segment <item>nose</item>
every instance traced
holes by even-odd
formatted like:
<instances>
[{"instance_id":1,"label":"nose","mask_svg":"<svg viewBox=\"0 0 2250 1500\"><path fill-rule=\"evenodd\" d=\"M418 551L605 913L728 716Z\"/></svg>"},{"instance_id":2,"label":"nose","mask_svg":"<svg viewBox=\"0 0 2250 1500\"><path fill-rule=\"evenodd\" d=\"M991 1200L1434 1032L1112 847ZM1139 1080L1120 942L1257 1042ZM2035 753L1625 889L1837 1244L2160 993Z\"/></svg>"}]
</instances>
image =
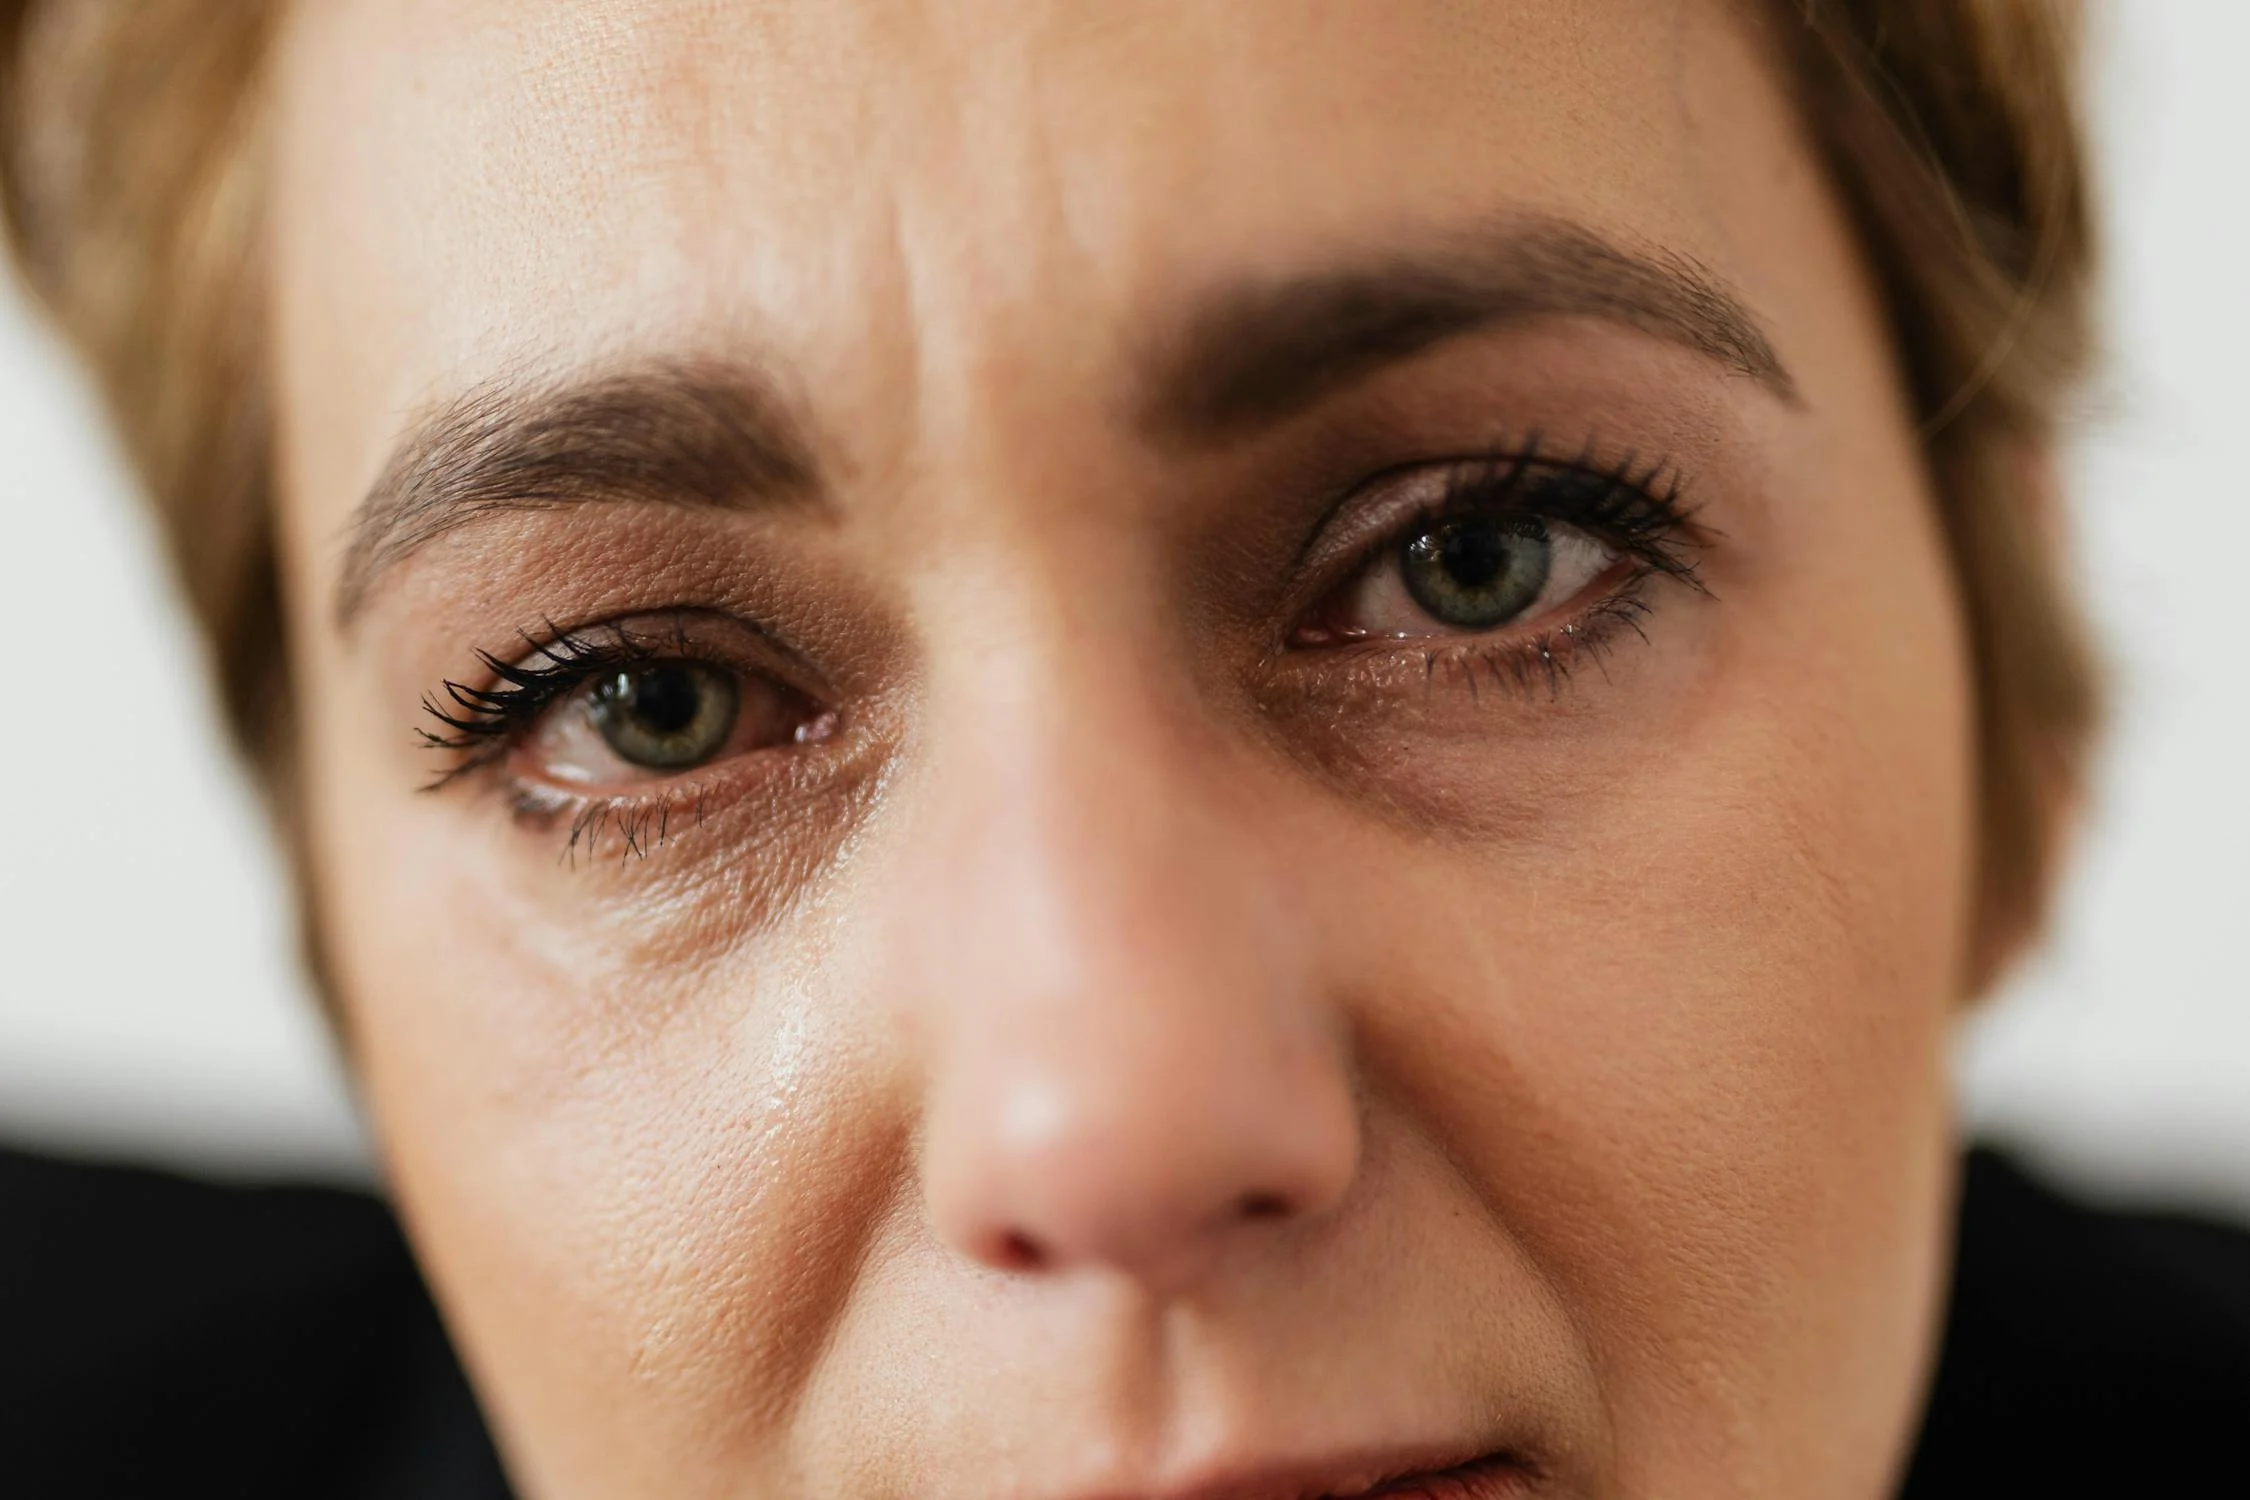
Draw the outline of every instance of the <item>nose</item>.
<instances>
[{"instance_id":1,"label":"nose","mask_svg":"<svg viewBox=\"0 0 2250 1500\"><path fill-rule=\"evenodd\" d=\"M946 810L926 841L917 986L932 1042L921 1151L924 1196L937 1233L960 1254L987 1266L1034 1276L1097 1267L1129 1277L1160 1298L1187 1292L1234 1248L1330 1212L1345 1195L1357 1170L1361 1132L1341 1016L1321 988L1314 935L1294 913L1272 826L1235 793L1225 755L1166 721L1159 708L1112 704L1000 733L987 716L976 747L948 764Z\"/></svg>"}]
</instances>

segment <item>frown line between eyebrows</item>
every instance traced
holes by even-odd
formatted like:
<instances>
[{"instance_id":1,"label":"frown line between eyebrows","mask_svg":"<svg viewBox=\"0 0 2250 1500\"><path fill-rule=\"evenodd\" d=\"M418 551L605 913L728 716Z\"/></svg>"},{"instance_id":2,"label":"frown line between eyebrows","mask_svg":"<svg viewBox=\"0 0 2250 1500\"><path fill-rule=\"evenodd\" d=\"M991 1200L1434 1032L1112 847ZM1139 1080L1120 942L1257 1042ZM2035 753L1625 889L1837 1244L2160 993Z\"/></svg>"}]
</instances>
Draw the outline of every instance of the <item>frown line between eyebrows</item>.
<instances>
[{"instance_id":1,"label":"frown line between eyebrows","mask_svg":"<svg viewBox=\"0 0 2250 1500\"><path fill-rule=\"evenodd\" d=\"M1335 391L1456 336L1546 318L1589 317L1616 324L1691 350L1756 383L1790 406L1802 404L1797 387L1750 308L1707 267L1679 252L1635 253L1569 220L1537 217L1443 238L1421 252L1393 253L1321 272L1230 284L1209 295L1176 334L1151 349L1139 424L1156 437L1191 446L1215 445L1286 419Z\"/></svg>"},{"instance_id":2,"label":"frown line between eyebrows","mask_svg":"<svg viewBox=\"0 0 2250 1500\"><path fill-rule=\"evenodd\" d=\"M1234 279L1189 306L1135 363L1137 427L1158 446L1198 449L1241 438L1305 410L1324 397L1455 336L1546 318L1593 317L1685 348L1799 406L1798 389L1751 310L1709 270L1678 252L1634 253L1567 219L1531 218L1362 261L1263 279ZM436 538L493 515L615 500L736 510L817 501L822 491L814 444L763 368L749 363L716 360L697 363L653 362L546 383L514 377L491 380L447 402L411 427L350 522L334 608L339 628L348 628L386 576Z\"/></svg>"},{"instance_id":3,"label":"frown line between eyebrows","mask_svg":"<svg viewBox=\"0 0 2250 1500\"><path fill-rule=\"evenodd\" d=\"M820 480L811 442L765 375L750 366L715 361L695 364L649 363L555 384L500 377L443 404L411 426L349 523L334 612L340 630L350 626L383 580L410 556L442 535L498 513L553 509L597 500L623 500L736 510L813 500Z\"/></svg>"}]
</instances>

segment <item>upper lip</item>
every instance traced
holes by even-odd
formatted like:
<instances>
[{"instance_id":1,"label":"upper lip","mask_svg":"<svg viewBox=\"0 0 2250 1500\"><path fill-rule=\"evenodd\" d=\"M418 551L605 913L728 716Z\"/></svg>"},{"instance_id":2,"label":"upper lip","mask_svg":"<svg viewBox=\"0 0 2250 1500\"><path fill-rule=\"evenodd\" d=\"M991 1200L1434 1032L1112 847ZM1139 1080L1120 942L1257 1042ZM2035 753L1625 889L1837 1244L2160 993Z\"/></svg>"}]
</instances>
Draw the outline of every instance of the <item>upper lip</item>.
<instances>
[{"instance_id":1,"label":"upper lip","mask_svg":"<svg viewBox=\"0 0 2250 1500\"><path fill-rule=\"evenodd\" d=\"M1483 1479L1496 1485L1530 1477L1534 1467L1514 1450L1445 1451L1394 1452L1337 1457L1312 1462L1269 1465L1221 1472L1176 1488L1106 1492L1086 1500L1374 1500L1383 1496L1412 1496L1418 1483L1448 1481L1463 1487ZM1441 1491L1444 1500L1482 1500L1481 1492L1465 1489Z\"/></svg>"}]
</instances>

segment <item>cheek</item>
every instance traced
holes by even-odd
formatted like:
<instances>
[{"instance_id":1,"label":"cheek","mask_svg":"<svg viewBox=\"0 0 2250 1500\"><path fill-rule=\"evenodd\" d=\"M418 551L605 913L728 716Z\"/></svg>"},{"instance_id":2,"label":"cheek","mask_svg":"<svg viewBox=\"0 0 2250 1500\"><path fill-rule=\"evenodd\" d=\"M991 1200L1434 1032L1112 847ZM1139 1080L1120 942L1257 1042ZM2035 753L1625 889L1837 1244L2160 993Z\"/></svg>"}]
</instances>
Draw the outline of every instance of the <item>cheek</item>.
<instances>
[{"instance_id":1,"label":"cheek","mask_svg":"<svg viewBox=\"0 0 2250 1500\"><path fill-rule=\"evenodd\" d=\"M853 1014L801 963L765 965L737 957L669 970L621 960L552 930L496 936L500 902L468 902L418 918L444 960L441 982L372 957L353 976L364 1043L361 1068L406 1218L506 1430L536 1435L524 1451L602 1493L652 1493L700 1470L740 1477L774 1449L774 1430L841 1305L895 1181L904 1111L887 1099L870 1048L843 1028ZM817 931L777 932L769 951L791 957L820 948Z\"/></svg>"},{"instance_id":2,"label":"cheek","mask_svg":"<svg viewBox=\"0 0 2250 1500\"><path fill-rule=\"evenodd\" d=\"M1496 1213L1582 1311L1620 1422L1620 1446L1660 1474L1768 1472L1798 1485L1836 1461L1785 1434L1862 1432L1836 1453L1874 1453L1904 1429L1934 1310L1950 1139L1945 1044L1960 989L1971 871L1970 735L1964 650L1936 544L1910 503L1882 518L1843 517L1811 553L1840 563L1730 579L1719 606L1734 622L1691 711L1604 788L1575 797L1567 820L1511 845L1390 857L1410 870L1360 919L1359 990L1393 1000L1366 1008L1367 1062L1455 1151ZM1834 1424L1765 1421L1776 1408L1825 1416Z\"/></svg>"},{"instance_id":3,"label":"cheek","mask_svg":"<svg viewBox=\"0 0 2250 1500\"><path fill-rule=\"evenodd\" d=\"M558 856L564 844L511 826L505 807L410 795L414 769L391 752L410 727L379 718L363 696L314 687L307 704L311 804L329 955L348 1001L354 1060L403 1216L505 1439L512 1436L539 1493L663 1493L695 1474L736 1483L779 1450L773 1434L847 1292L859 1251L894 1189L904 1110L883 1086L884 1055L863 1036L867 1007L838 997L828 912L844 898L806 891L786 909L740 873L771 863L730 835L734 874L687 846L632 866L614 852L574 869ZM307 683L347 681L345 663L323 662Z\"/></svg>"}]
</instances>

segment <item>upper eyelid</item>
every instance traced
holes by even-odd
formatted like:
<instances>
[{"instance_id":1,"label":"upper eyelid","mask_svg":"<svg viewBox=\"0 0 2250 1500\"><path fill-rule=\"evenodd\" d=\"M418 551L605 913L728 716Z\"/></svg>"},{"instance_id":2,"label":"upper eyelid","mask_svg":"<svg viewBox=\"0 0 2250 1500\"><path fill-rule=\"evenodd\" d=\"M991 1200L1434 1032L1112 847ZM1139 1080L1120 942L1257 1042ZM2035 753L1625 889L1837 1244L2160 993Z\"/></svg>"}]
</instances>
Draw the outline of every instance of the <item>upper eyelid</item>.
<instances>
[{"instance_id":1,"label":"upper eyelid","mask_svg":"<svg viewBox=\"0 0 2250 1500\"><path fill-rule=\"evenodd\" d=\"M1695 529L1695 509L1686 503L1688 476L1668 459L1640 460L1629 449L1613 460L1598 457L1591 444L1574 459L1542 454L1536 434L1520 446L1403 463L1362 478L1324 511L1320 524L1300 554L1296 567L1300 577L1315 585L1333 585L1373 549L1380 548L1395 530L1431 508L1402 499L1396 504L1381 505L1382 492L1416 476L1427 475L1440 487L1465 471L1485 467L1509 470L1513 478L1548 471L1560 476L1577 476L1641 496L1650 509L1680 527ZM1707 538L1700 534L1688 537L1689 545L1702 546Z\"/></svg>"},{"instance_id":2,"label":"upper eyelid","mask_svg":"<svg viewBox=\"0 0 2250 1500\"><path fill-rule=\"evenodd\" d=\"M604 666L616 661L643 661L679 657L741 667L783 670L798 686L816 674L805 657L765 624L729 610L698 606L675 606L631 611L567 626L543 622L544 635L518 630L522 653L508 658L484 649L474 653L489 674L504 675L494 667L531 671L565 671L581 662ZM720 631L758 643L756 652L730 652L705 638ZM657 629L634 630L635 622L661 618L666 623ZM582 654L562 660L554 655L558 647L578 651L578 643L585 643ZM746 659L753 654L763 658L754 664Z\"/></svg>"},{"instance_id":3,"label":"upper eyelid","mask_svg":"<svg viewBox=\"0 0 2250 1500\"><path fill-rule=\"evenodd\" d=\"M477 652L485 675L469 682L448 678L422 700L422 711L445 731L435 734L425 725L418 729L425 745L464 756L463 763L431 784L441 787L476 763L480 749L509 739L583 689L600 674L627 664L670 659L692 659L738 671L773 670L779 663L750 664L736 655L701 644L677 618L672 635L652 631L636 639L628 628L636 616L628 615L564 629L548 623L546 639L518 633L527 644L523 654L507 661L488 651ZM758 640L795 663L796 657L754 622L728 616L726 626ZM811 689L799 680L789 686L810 696ZM713 611L690 611L677 614L718 616ZM557 659L558 647L574 653L566 659Z\"/></svg>"},{"instance_id":4,"label":"upper eyelid","mask_svg":"<svg viewBox=\"0 0 2250 1500\"><path fill-rule=\"evenodd\" d=\"M1338 561L1354 562L1455 486L1455 476L1479 468L1516 479L1544 472L1642 494L1652 510L1671 512L1678 523L1692 521L1692 512L1678 503L1688 487L1685 475L1668 460L1640 461L1629 448L1609 455L1593 440L1568 456L1555 452L1534 432L1521 440L1443 456L1406 460L1364 475L1325 505L1292 570L1299 579L1284 628L1318 596L1303 597L1304 584L1335 585ZM566 626L543 620L541 633L518 630L523 652L507 658L482 650L483 677L443 678L439 693L459 707L461 691L479 698L492 690L484 684L516 672L552 673L555 681L546 692L518 683L515 691L548 705L612 662L678 654L749 670L775 670L795 689L822 697L821 673L773 629L730 608L691 606L634 611ZM685 623L700 619L759 643L758 663L702 644ZM557 649L599 635L582 655L558 660ZM1395 494L1419 478L1432 493L1420 496ZM635 631L636 620L665 618L664 628ZM435 694L423 699L433 712L441 706Z\"/></svg>"}]
</instances>

